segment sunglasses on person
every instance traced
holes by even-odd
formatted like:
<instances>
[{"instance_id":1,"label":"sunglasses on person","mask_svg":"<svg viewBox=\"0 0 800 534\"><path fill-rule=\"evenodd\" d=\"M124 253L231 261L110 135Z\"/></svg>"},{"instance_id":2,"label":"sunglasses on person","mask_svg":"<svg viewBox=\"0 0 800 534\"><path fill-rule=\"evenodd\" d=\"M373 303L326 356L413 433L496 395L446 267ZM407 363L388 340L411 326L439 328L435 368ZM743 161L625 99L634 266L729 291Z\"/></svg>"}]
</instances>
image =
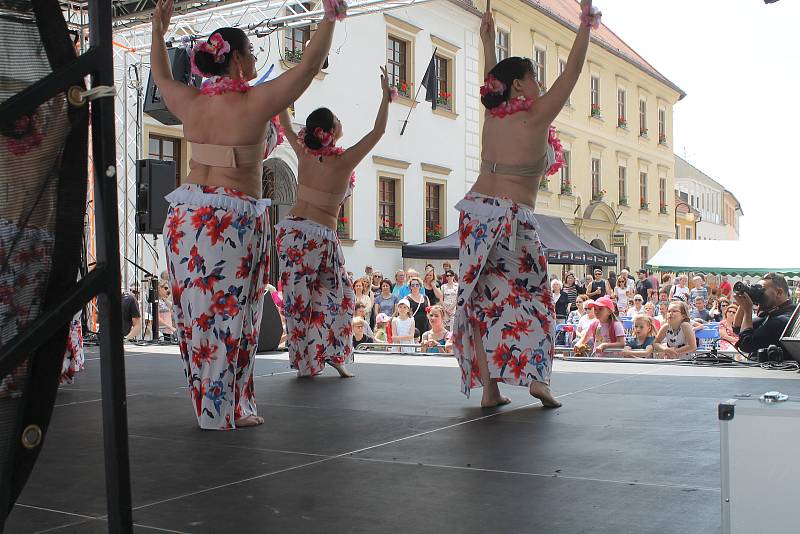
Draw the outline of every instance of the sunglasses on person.
<instances>
[{"instance_id":1,"label":"sunglasses on person","mask_svg":"<svg viewBox=\"0 0 800 534\"><path fill-rule=\"evenodd\" d=\"M410 282L409 287L420 287L422 286L418 283L411 283Z\"/></svg>"}]
</instances>

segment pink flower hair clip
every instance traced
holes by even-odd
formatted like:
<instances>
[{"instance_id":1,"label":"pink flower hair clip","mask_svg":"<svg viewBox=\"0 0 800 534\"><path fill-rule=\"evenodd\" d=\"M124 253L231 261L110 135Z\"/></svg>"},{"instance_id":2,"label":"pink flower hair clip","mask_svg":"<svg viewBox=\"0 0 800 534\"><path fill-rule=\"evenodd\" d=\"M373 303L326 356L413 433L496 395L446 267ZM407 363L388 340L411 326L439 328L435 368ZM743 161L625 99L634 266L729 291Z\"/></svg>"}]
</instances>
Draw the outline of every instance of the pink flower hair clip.
<instances>
[{"instance_id":1,"label":"pink flower hair clip","mask_svg":"<svg viewBox=\"0 0 800 534\"><path fill-rule=\"evenodd\" d=\"M393 102L397 99L398 95L398 91L397 91L396 87L391 87L389 93L389 102Z\"/></svg>"},{"instance_id":2,"label":"pink flower hair clip","mask_svg":"<svg viewBox=\"0 0 800 534\"><path fill-rule=\"evenodd\" d=\"M595 30L599 28L601 21L602 13L594 5L590 8L586 7L582 8L581 16L580 19L582 24L590 27Z\"/></svg>"},{"instance_id":3,"label":"pink flower hair clip","mask_svg":"<svg viewBox=\"0 0 800 534\"><path fill-rule=\"evenodd\" d=\"M345 19L348 6L345 0L323 0L323 4L325 15L325 19L331 21L341 21Z\"/></svg>"},{"instance_id":4,"label":"pink flower hair clip","mask_svg":"<svg viewBox=\"0 0 800 534\"><path fill-rule=\"evenodd\" d=\"M485 96L491 94L503 94L506 90L506 85L502 82L493 76L494 75L489 74L486 78L484 84L480 89L480 95Z\"/></svg>"},{"instance_id":5,"label":"pink flower hair clip","mask_svg":"<svg viewBox=\"0 0 800 534\"><path fill-rule=\"evenodd\" d=\"M223 63L225 60L225 54L230 53L231 49L230 45L219 33L213 33L210 37L208 41L199 42L192 48L191 55L191 69L193 74L205 77L210 77L209 74L202 71L198 68L195 62L195 54L198 52L205 52L211 54L214 58L215 63Z\"/></svg>"},{"instance_id":6,"label":"pink flower hair clip","mask_svg":"<svg viewBox=\"0 0 800 534\"><path fill-rule=\"evenodd\" d=\"M324 130L320 127L316 127L313 133L315 137L318 139L323 147L329 147L333 142L333 134Z\"/></svg>"}]
</instances>

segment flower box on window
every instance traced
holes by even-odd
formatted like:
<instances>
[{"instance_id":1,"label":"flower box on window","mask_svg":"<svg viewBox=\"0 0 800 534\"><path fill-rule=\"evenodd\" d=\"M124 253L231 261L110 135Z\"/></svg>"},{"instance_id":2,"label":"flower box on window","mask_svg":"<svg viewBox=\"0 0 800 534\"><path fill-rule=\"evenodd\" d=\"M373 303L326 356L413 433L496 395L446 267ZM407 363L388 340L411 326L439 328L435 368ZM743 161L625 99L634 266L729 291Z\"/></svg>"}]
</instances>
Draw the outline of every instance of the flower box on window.
<instances>
[{"instance_id":1,"label":"flower box on window","mask_svg":"<svg viewBox=\"0 0 800 534\"><path fill-rule=\"evenodd\" d=\"M641 200L640 198L640 208L643 210L648 210L649 208L649 203L645 200L647 199L642 198Z\"/></svg>"},{"instance_id":2,"label":"flower box on window","mask_svg":"<svg viewBox=\"0 0 800 534\"><path fill-rule=\"evenodd\" d=\"M665 204L660 204L659 213L662 214L667 214L667 205Z\"/></svg>"},{"instance_id":3,"label":"flower box on window","mask_svg":"<svg viewBox=\"0 0 800 534\"><path fill-rule=\"evenodd\" d=\"M564 195L572 195L573 192L571 183L568 181L566 181L561 184L561 194Z\"/></svg>"},{"instance_id":4,"label":"flower box on window","mask_svg":"<svg viewBox=\"0 0 800 534\"><path fill-rule=\"evenodd\" d=\"M623 197L625 196L619 198L619 205L622 206L629 206L627 197Z\"/></svg>"},{"instance_id":5,"label":"flower box on window","mask_svg":"<svg viewBox=\"0 0 800 534\"><path fill-rule=\"evenodd\" d=\"M659 135L659 144L667 146L667 139L666 135Z\"/></svg>"},{"instance_id":6,"label":"flower box on window","mask_svg":"<svg viewBox=\"0 0 800 534\"><path fill-rule=\"evenodd\" d=\"M640 137L644 137L644 138L648 137L648 129L646 128L642 129L640 129Z\"/></svg>"},{"instance_id":7,"label":"flower box on window","mask_svg":"<svg viewBox=\"0 0 800 534\"><path fill-rule=\"evenodd\" d=\"M385 241L399 241L401 232L402 224L398 223L391 225L388 221L384 221L385 226L379 227L379 236L380 240Z\"/></svg>"},{"instance_id":8,"label":"flower box on window","mask_svg":"<svg viewBox=\"0 0 800 534\"><path fill-rule=\"evenodd\" d=\"M627 120L625 119L626 118L621 116L619 117L618 118L618 128L625 129L627 129Z\"/></svg>"},{"instance_id":9,"label":"flower box on window","mask_svg":"<svg viewBox=\"0 0 800 534\"><path fill-rule=\"evenodd\" d=\"M446 92L439 92L437 96L437 105L447 108L451 108L451 103L452 93Z\"/></svg>"},{"instance_id":10,"label":"flower box on window","mask_svg":"<svg viewBox=\"0 0 800 534\"><path fill-rule=\"evenodd\" d=\"M605 189L601 189L593 194L592 200L595 201L602 201L602 200L607 192Z\"/></svg>"},{"instance_id":11,"label":"flower box on window","mask_svg":"<svg viewBox=\"0 0 800 534\"><path fill-rule=\"evenodd\" d=\"M300 63L302 59L303 54L303 50L290 50L289 48L285 48L285 61L293 63Z\"/></svg>"},{"instance_id":12,"label":"flower box on window","mask_svg":"<svg viewBox=\"0 0 800 534\"><path fill-rule=\"evenodd\" d=\"M405 81L401 81L390 86L394 87L399 95L410 99L413 91L413 85Z\"/></svg>"},{"instance_id":13,"label":"flower box on window","mask_svg":"<svg viewBox=\"0 0 800 534\"><path fill-rule=\"evenodd\" d=\"M428 242L435 241L441 239L442 235L442 228L440 224L436 224L435 226L426 228L426 241Z\"/></svg>"},{"instance_id":14,"label":"flower box on window","mask_svg":"<svg viewBox=\"0 0 800 534\"><path fill-rule=\"evenodd\" d=\"M601 110L599 104L592 104L591 107L591 116L593 117L597 117L597 118L601 117Z\"/></svg>"},{"instance_id":15,"label":"flower box on window","mask_svg":"<svg viewBox=\"0 0 800 534\"><path fill-rule=\"evenodd\" d=\"M349 234L347 226L348 222L348 217L341 217L337 222L337 235L341 238L349 238Z\"/></svg>"}]
</instances>

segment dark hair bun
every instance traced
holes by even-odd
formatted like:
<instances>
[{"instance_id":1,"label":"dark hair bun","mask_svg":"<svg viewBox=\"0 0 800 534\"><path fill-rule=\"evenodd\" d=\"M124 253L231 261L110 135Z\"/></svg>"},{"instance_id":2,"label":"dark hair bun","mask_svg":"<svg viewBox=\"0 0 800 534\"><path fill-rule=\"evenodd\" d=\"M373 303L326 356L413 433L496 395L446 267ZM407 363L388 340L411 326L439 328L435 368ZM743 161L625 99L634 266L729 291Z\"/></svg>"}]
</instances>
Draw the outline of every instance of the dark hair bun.
<instances>
[{"instance_id":1,"label":"dark hair bun","mask_svg":"<svg viewBox=\"0 0 800 534\"><path fill-rule=\"evenodd\" d=\"M527 73L531 73L536 74L531 59L514 56L500 61L489 73L506 86L504 93L491 93L481 97L482 104L488 109L492 109L497 107L503 103L508 101L511 96L511 87L514 80L523 79Z\"/></svg>"},{"instance_id":2,"label":"dark hair bun","mask_svg":"<svg viewBox=\"0 0 800 534\"><path fill-rule=\"evenodd\" d=\"M335 125L335 117L331 110L325 107L314 110L308 117L306 123L306 133L304 139L304 143L309 149L318 150L322 148L322 143L314 134L317 128L321 128L324 132L333 132Z\"/></svg>"},{"instance_id":3,"label":"dark hair bun","mask_svg":"<svg viewBox=\"0 0 800 534\"><path fill-rule=\"evenodd\" d=\"M215 58L211 53L197 50L194 53L194 60L197 67L201 72L210 76L219 76L224 74L227 70L226 64L229 63L227 56L225 62L219 63L215 62ZM226 54L228 57L230 54Z\"/></svg>"},{"instance_id":4,"label":"dark hair bun","mask_svg":"<svg viewBox=\"0 0 800 534\"><path fill-rule=\"evenodd\" d=\"M211 36L218 34L224 40L229 44L231 50L222 56L222 61L216 62L213 54L209 52L194 49L194 62L197 68L204 74L210 76L219 76L229 74L231 60L235 51L244 56L249 53L248 46L248 40L246 34L239 28L224 27L216 30L209 37L207 42L211 42Z\"/></svg>"},{"instance_id":5,"label":"dark hair bun","mask_svg":"<svg viewBox=\"0 0 800 534\"><path fill-rule=\"evenodd\" d=\"M493 109L508 101L510 94L510 89L508 88L502 93L492 93L482 96L481 99L482 104L488 109Z\"/></svg>"}]
</instances>

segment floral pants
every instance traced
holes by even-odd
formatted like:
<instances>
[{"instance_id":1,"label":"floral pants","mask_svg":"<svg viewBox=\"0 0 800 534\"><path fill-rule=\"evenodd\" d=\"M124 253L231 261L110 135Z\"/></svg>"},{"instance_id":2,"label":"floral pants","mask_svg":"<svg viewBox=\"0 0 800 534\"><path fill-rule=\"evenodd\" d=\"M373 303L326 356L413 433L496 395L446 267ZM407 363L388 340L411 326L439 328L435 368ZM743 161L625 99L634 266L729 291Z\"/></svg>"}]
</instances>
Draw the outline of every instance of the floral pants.
<instances>
[{"instance_id":1,"label":"floral pants","mask_svg":"<svg viewBox=\"0 0 800 534\"><path fill-rule=\"evenodd\" d=\"M282 284L288 348L291 366L298 371L298 376L312 376L322 373L326 360L339 364L352 362L352 322L355 296L350 278L345 268L342 250L336 232L315 222L299 218L291 217L276 225L278 232L276 237Z\"/></svg>"},{"instance_id":2,"label":"floral pants","mask_svg":"<svg viewBox=\"0 0 800 534\"><path fill-rule=\"evenodd\" d=\"M199 426L204 429L222 430L235 428L237 419L257 414L252 377L268 270L270 233L268 217L265 211L270 202L266 199L259 200L229 188L185 184L166 196L170 206L164 228L169 275L172 288L175 325L192 401Z\"/></svg>"},{"instance_id":3,"label":"floral pants","mask_svg":"<svg viewBox=\"0 0 800 534\"><path fill-rule=\"evenodd\" d=\"M537 231L532 208L503 199L470 193L455 206L461 211L459 229L460 234L459 283L456 315L453 332L454 352L461 368L462 392L468 396L472 388L482 386L474 342L475 327L486 353L489 372L492 379L514 385L529 386L532 380L549 383L554 353L555 310L548 283L547 262Z\"/></svg>"}]
</instances>

